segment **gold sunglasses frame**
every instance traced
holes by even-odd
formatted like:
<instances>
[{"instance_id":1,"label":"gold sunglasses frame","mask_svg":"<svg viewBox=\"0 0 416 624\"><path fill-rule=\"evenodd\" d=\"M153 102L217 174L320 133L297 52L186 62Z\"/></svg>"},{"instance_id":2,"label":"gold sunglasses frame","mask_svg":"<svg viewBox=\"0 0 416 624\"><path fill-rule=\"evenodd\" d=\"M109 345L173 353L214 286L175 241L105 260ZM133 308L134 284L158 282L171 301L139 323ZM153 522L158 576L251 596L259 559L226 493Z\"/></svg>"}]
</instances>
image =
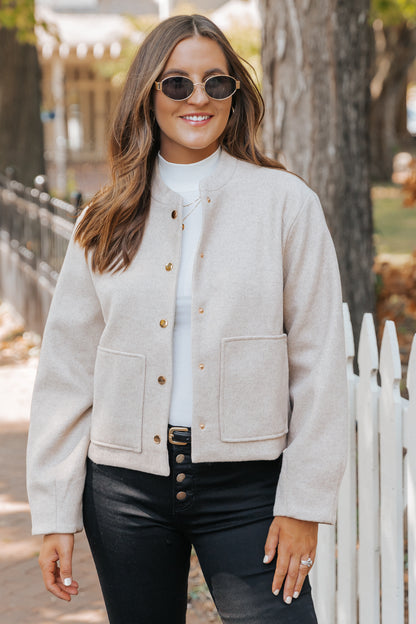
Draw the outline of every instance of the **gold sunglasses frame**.
<instances>
[{"instance_id":1,"label":"gold sunglasses frame","mask_svg":"<svg viewBox=\"0 0 416 624\"><path fill-rule=\"evenodd\" d=\"M231 76L227 75L220 75L211 76L201 83L193 83L193 89L190 95L185 98L181 99L176 99L172 98L165 94L162 90L162 86L163 82L171 78L186 78L192 82L191 79L184 76L168 76L160 81L155 81L155 86L157 91L161 91L164 95L173 101L182 102L180 101L185 101L191 97L194 93L197 86L202 87L206 94L209 98L218 101L223 101L233 96L240 87L240 81ZM220 77L232 78L235 82L235 90L228 96L224 98L214 98L207 93L205 87L206 82L212 78L217 78Z\"/></svg>"}]
</instances>

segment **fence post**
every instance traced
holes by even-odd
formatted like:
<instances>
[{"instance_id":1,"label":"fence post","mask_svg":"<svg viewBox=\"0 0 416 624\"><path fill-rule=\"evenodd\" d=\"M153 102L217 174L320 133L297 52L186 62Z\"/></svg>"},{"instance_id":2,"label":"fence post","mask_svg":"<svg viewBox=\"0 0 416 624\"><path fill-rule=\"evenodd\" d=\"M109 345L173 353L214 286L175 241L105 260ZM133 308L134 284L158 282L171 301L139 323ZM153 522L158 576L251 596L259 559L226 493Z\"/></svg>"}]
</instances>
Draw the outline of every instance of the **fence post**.
<instances>
[{"instance_id":1,"label":"fence post","mask_svg":"<svg viewBox=\"0 0 416 624\"><path fill-rule=\"evenodd\" d=\"M367 312L363 318L359 340L358 357L359 374L356 398L356 406L358 433L358 478L359 540L358 569L359 621L368 624L380 624L380 552L379 529L379 481L378 414L379 388L377 381L378 361L378 351L373 316Z\"/></svg>"},{"instance_id":2,"label":"fence post","mask_svg":"<svg viewBox=\"0 0 416 624\"><path fill-rule=\"evenodd\" d=\"M380 355L381 390L380 395L380 478L381 494L380 517L381 539L381 580L382 624L404 624L404 554L403 531L403 450L402 427L402 401L400 393L401 367L399 351L394 322L386 320L383 336Z\"/></svg>"},{"instance_id":3,"label":"fence post","mask_svg":"<svg viewBox=\"0 0 416 624\"><path fill-rule=\"evenodd\" d=\"M344 320L345 344L347 364L348 402L349 409L348 434L348 453L346 469L341 485L339 499L337 519L338 556L337 561L337 624L357 624L357 581L356 556L357 532L356 481L357 474L356 463L356 379L353 366L355 352L353 334L348 305L343 303Z\"/></svg>"},{"instance_id":4,"label":"fence post","mask_svg":"<svg viewBox=\"0 0 416 624\"><path fill-rule=\"evenodd\" d=\"M335 551L335 530L334 526L324 524L320 524L318 534L318 544L316 556L316 562L312 569L311 576L311 581L313 589L313 595L317 617L319 624L332 624L335 622L336 592L336 574Z\"/></svg>"},{"instance_id":5,"label":"fence post","mask_svg":"<svg viewBox=\"0 0 416 624\"><path fill-rule=\"evenodd\" d=\"M416 334L414 335L409 360L407 376L407 386L409 394L409 401L405 416L404 441L407 450L406 463L408 496L407 497L408 552L408 612L409 616L408 620L409 624L416 624Z\"/></svg>"}]
</instances>

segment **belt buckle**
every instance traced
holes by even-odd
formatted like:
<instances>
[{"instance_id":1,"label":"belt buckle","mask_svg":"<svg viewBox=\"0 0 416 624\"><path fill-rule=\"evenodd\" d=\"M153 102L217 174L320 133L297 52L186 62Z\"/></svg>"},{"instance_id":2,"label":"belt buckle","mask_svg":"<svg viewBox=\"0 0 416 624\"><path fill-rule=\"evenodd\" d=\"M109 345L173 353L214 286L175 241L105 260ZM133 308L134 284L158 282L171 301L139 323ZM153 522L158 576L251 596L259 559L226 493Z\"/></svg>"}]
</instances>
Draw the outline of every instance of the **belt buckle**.
<instances>
[{"instance_id":1,"label":"belt buckle","mask_svg":"<svg viewBox=\"0 0 416 624\"><path fill-rule=\"evenodd\" d=\"M183 431L187 432L189 428L185 427L170 427L169 430L168 435L168 439L171 444L176 445L187 445L187 442L181 442L173 440L173 438L175 431Z\"/></svg>"}]
</instances>

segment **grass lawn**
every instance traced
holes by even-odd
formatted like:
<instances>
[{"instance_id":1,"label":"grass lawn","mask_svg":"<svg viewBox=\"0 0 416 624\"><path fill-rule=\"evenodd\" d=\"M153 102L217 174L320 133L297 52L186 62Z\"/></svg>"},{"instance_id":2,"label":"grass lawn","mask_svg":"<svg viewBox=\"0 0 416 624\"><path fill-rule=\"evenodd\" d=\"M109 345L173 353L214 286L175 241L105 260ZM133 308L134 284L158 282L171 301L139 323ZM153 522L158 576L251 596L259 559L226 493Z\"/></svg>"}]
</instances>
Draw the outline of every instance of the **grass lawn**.
<instances>
[{"instance_id":1,"label":"grass lawn","mask_svg":"<svg viewBox=\"0 0 416 624\"><path fill-rule=\"evenodd\" d=\"M392 185L376 186L372 188L375 240L375 244L377 253L389 253L400 254L411 253L416 247L416 206L410 207L403 206L403 195L401 192L400 187Z\"/></svg>"}]
</instances>

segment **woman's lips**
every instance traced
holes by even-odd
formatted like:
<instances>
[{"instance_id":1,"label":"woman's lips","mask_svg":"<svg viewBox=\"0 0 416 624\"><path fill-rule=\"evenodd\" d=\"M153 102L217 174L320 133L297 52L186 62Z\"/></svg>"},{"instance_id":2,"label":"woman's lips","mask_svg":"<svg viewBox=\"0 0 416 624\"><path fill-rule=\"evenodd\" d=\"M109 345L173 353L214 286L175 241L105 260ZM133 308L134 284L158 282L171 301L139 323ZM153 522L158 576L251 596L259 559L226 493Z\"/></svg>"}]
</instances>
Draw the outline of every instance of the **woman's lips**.
<instances>
[{"instance_id":1,"label":"woman's lips","mask_svg":"<svg viewBox=\"0 0 416 624\"><path fill-rule=\"evenodd\" d=\"M213 116L214 115L204 114L187 114L189 115L184 115L180 117L183 120L191 125L198 126L203 125L209 122L209 121Z\"/></svg>"}]
</instances>

